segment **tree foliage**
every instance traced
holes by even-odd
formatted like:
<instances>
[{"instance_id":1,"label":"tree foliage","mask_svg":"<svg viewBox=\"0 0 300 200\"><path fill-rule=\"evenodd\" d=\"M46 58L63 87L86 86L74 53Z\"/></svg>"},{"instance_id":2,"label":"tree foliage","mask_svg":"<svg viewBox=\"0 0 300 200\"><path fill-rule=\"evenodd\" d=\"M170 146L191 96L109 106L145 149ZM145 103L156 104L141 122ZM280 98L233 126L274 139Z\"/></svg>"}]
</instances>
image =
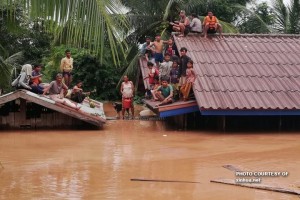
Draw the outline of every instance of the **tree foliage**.
<instances>
[{"instance_id":1,"label":"tree foliage","mask_svg":"<svg viewBox=\"0 0 300 200\"><path fill-rule=\"evenodd\" d=\"M272 26L274 23L274 15L272 9L266 4L268 3L260 3L262 4L255 5L251 10L244 12L244 13L241 17L241 19L237 26L238 26L240 32L243 33L271 33L272 31Z\"/></svg>"},{"instance_id":2,"label":"tree foliage","mask_svg":"<svg viewBox=\"0 0 300 200\"><path fill-rule=\"evenodd\" d=\"M47 20L44 25L46 26L48 31L50 31L54 34L55 39L58 43L79 48L86 48L99 57L100 61L103 62L102 58L107 49L111 50L112 59L116 65L120 63L119 52L125 53L126 47L126 43L123 42L124 35L126 35L129 28L128 22L124 14L124 8L119 0L88 0L84 1L80 0L6 0L9 8L14 12L16 3L26 10L25 14L32 19L42 19Z\"/></svg>"},{"instance_id":3,"label":"tree foliage","mask_svg":"<svg viewBox=\"0 0 300 200\"><path fill-rule=\"evenodd\" d=\"M273 3L274 12L275 16L275 23L274 28L277 32L281 33L294 34L299 34L300 32L300 7L299 0L291 0L291 2L289 5L285 5L283 1L284 0L274 0Z\"/></svg>"}]
</instances>

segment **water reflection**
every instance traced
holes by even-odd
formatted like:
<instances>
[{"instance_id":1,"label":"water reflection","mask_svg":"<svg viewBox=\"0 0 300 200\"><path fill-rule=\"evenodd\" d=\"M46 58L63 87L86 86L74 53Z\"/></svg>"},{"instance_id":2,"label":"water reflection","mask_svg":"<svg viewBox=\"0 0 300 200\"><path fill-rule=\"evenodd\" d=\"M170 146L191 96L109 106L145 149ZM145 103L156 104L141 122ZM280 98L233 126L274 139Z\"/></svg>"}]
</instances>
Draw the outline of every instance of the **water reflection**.
<instances>
[{"instance_id":1,"label":"water reflection","mask_svg":"<svg viewBox=\"0 0 300 200\"><path fill-rule=\"evenodd\" d=\"M6 169L0 170L0 199L156 199L258 199L280 199L289 200L298 199L297 196L210 183L210 179L221 178L234 178L234 173L220 166L226 164L238 165L250 170L269 171L287 171L291 174L286 178L264 178L262 182L277 185L298 189L300 174L299 169L300 135L283 133L279 134L256 134L225 134L202 132L183 132L167 129L162 122L148 121L118 121L110 121L102 131L47 131L25 132L0 132L0 160ZM201 182L200 184L166 183L150 182L131 182L131 178L161 179L166 180L194 181Z\"/></svg>"}]
</instances>

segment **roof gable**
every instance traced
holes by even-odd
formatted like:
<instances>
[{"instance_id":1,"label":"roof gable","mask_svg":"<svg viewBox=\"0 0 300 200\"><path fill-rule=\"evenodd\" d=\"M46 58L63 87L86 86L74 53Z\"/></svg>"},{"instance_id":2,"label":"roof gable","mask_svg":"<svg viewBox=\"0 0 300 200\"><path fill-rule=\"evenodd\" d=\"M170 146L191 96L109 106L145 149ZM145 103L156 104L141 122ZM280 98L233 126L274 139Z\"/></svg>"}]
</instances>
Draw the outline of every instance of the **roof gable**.
<instances>
[{"instance_id":1,"label":"roof gable","mask_svg":"<svg viewBox=\"0 0 300 200\"><path fill-rule=\"evenodd\" d=\"M276 109L300 109L300 36L292 35L225 35L223 40L219 40L215 37L207 39L197 35L193 35L185 37L175 37L175 42L178 48L185 47L188 49L188 54L194 62L194 69L197 75L197 79L194 86L194 90L198 105L200 110L211 109L215 110L250 109Z\"/></svg>"}]
</instances>

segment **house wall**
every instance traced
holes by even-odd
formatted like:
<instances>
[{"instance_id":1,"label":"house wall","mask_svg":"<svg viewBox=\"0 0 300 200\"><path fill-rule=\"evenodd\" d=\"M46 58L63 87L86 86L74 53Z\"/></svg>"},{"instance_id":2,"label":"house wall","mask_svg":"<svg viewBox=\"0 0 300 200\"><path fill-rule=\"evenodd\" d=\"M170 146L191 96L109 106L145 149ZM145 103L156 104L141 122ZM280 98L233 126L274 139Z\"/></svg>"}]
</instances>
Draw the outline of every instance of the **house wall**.
<instances>
[{"instance_id":1,"label":"house wall","mask_svg":"<svg viewBox=\"0 0 300 200\"><path fill-rule=\"evenodd\" d=\"M33 129L45 129L49 128L64 129L76 129L91 128L95 128L94 126L82 121L52 110L42 106L30 102L26 102L23 98L18 100L12 101L7 103L0 108L0 129L20 129L24 128Z\"/></svg>"}]
</instances>

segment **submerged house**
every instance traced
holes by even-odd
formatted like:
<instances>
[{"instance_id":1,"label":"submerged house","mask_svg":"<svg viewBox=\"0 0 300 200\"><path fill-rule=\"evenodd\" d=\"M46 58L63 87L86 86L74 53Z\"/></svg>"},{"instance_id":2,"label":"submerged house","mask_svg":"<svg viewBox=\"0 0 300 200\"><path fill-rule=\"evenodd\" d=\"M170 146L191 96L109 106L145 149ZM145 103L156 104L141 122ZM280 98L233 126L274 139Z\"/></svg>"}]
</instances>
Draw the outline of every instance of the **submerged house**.
<instances>
[{"instance_id":1,"label":"submerged house","mask_svg":"<svg viewBox=\"0 0 300 200\"><path fill-rule=\"evenodd\" d=\"M0 97L0 129L8 129L31 128L54 128L63 129L67 128L76 129L96 129L103 126L106 121L103 109L103 103L92 100L95 107L91 108L87 100L84 101L80 110L78 111L65 105L55 102L47 97L41 96L26 90L18 90L1 96Z\"/></svg>"},{"instance_id":2,"label":"submerged house","mask_svg":"<svg viewBox=\"0 0 300 200\"><path fill-rule=\"evenodd\" d=\"M213 37L206 39L199 35L189 35L186 37L174 37L177 48L186 47L188 50L187 54L194 62L194 67L197 77L193 90L196 98L197 109L201 116L220 116L224 127L226 117L231 116L300 116L300 35L242 35L236 34L234 35L225 35L223 40ZM186 113L191 111L191 106L186 108ZM155 111L160 114L160 107Z\"/></svg>"}]
</instances>

